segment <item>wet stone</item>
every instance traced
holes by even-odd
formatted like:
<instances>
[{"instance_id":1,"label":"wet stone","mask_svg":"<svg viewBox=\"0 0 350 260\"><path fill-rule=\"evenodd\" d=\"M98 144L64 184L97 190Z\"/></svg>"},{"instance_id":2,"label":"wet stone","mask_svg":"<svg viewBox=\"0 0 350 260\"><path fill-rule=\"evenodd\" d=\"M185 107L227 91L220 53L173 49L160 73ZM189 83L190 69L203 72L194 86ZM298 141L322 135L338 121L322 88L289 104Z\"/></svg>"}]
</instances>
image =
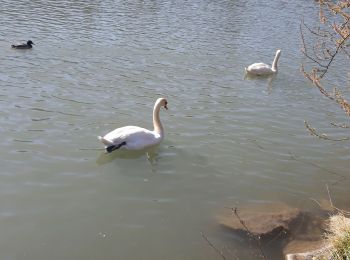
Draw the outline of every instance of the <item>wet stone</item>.
<instances>
[{"instance_id":1,"label":"wet stone","mask_svg":"<svg viewBox=\"0 0 350 260\"><path fill-rule=\"evenodd\" d=\"M236 215L234 210L228 211L223 215L219 215L218 220L219 224L235 232L251 235L264 239L274 237L280 235L287 236L291 233L291 229L294 223L295 223L303 216L299 209L291 207L282 203L266 203L257 205L247 206L236 209Z\"/></svg>"}]
</instances>

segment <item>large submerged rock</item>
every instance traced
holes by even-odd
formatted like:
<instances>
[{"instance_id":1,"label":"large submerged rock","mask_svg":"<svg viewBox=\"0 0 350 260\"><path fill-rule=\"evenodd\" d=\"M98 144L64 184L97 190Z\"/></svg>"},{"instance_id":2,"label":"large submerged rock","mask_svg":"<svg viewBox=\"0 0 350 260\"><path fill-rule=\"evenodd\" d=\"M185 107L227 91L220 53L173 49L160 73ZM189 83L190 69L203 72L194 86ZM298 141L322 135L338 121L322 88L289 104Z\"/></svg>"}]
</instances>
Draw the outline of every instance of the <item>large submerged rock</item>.
<instances>
[{"instance_id":1,"label":"large submerged rock","mask_svg":"<svg viewBox=\"0 0 350 260\"><path fill-rule=\"evenodd\" d=\"M302 214L300 210L296 208L294 208L282 203L265 203L263 204L253 205L248 207L236 208L236 214L234 209L227 213L218 217L218 222L224 227L240 233L244 233L248 235L253 235L262 239L270 238L280 234L287 235L291 232L291 228L296 221L301 218Z\"/></svg>"},{"instance_id":2,"label":"large submerged rock","mask_svg":"<svg viewBox=\"0 0 350 260\"><path fill-rule=\"evenodd\" d=\"M271 249L271 242L276 243L272 246L276 251L276 246L279 248L281 256L279 258L283 256L288 260L300 260L323 259L328 259L330 250L330 245L325 243L323 239L325 216L328 217L329 210L322 209L323 214L316 215L309 212L302 211L283 203L260 203L233 209L228 209L217 217L219 224L225 228L235 233L248 237L254 237L259 240L261 249L268 251L268 245Z\"/></svg>"}]
</instances>

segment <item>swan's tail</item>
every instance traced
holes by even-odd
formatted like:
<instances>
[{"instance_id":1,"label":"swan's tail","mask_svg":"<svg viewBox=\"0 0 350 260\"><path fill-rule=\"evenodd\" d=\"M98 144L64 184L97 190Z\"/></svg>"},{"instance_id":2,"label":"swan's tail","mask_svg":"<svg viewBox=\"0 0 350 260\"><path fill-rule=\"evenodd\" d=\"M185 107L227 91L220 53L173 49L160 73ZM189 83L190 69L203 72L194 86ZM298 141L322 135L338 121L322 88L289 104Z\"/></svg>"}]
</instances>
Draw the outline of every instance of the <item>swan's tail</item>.
<instances>
[{"instance_id":1,"label":"swan's tail","mask_svg":"<svg viewBox=\"0 0 350 260\"><path fill-rule=\"evenodd\" d=\"M107 146L109 146L113 145L113 142L112 142L108 140L107 140L101 136L96 137L104 144Z\"/></svg>"}]
</instances>

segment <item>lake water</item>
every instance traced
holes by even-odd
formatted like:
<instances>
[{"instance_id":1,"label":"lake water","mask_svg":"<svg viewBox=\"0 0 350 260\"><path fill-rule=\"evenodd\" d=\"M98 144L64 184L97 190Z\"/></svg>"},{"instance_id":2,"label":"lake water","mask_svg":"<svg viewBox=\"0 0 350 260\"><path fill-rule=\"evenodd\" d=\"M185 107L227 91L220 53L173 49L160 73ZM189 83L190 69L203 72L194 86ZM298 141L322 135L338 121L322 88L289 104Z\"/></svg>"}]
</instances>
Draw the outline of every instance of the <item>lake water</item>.
<instances>
[{"instance_id":1,"label":"lake water","mask_svg":"<svg viewBox=\"0 0 350 260\"><path fill-rule=\"evenodd\" d=\"M301 61L299 24L302 17L311 24L318 19L314 1L254 0L235 0L161 1L157 0L17 1L3 0L0 12L0 133L2 137L0 143L0 258L5 260L118 259L189 259L221 259L203 238L202 234L227 255L245 259L254 258L245 242L221 229L214 218L225 208L255 202L283 202L295 207L311 210L319 207L313 200L328 199L326 184L337 207L349 209L349 142L335 142L318 139L310 135L303 123L307 119L313 127L334 137L347 136L348 130L331 127L330 122L343 123L348 119L337 105L323 97L299 72ZM144 154L113 154L107 157L96 137L118 127L131 124L152 128L152 110L155 99L163 96L169 100L169 110L160 112L166 135L151 163ZM282 49L278 73L274 79L244 79L244 67L257 61L272 62L276 49ZM33 50L11 50L10 44L30 39L35 43Z\"/></svg>"}]
</instances>

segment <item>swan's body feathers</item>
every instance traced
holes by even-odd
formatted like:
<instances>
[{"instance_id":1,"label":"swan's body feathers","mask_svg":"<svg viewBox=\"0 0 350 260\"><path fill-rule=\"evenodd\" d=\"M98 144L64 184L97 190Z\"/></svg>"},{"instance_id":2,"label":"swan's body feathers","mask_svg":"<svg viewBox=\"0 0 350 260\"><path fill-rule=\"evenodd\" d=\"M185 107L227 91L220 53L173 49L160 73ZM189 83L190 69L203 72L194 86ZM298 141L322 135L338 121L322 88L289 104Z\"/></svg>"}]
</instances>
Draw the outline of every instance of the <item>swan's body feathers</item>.
<instances>
[{"instance_id":1,"label":"swan's body feathers","mask_svg":"<svg viewBox=\"0 0 350 260\"><path fill-rule=\"evenodd\" d=\"M278 68L277 64L281 53L281 50L277 50L273 61L271 66L267 64L263 63L255 63L250 65L246 68L245 69L247 73L260 76L273 74L277 72Z\"/></svg>"},{"instance_id":2,"label":"swan's body feathers","mask_svg":"<svg viewBox=\"0 0 350 260\"><path fill-rule=\"evenodd\" d=\"M246 68L246 71L253 74L260 75L266 75L274 73L270 66L264 63L256 63L252 64Z\"/></svg>"},{"instance_id":3,"label":"swan's body feathers","mask_svg":"<svg viewBox=\"0 0 350 260\"><path fill-rule=\"evenodd\" d=\"M109 147L114 147L112 151L116 149L139 150L151 146L155 145L161 142L162 138L160 134L150 130L136 126L127 126L118 128L110 132L104 136L98 138L106 145L107 153L111 148ZM118 148L114 148L117 146L119 146Z\"/></svg>"},{"instance_id":4,"label":"swan's body feathers","mask_svg":"<svg viewBox=\"0 0 350 260\"><path fill-rule=\"evenodd\" d=\"M164 98L158 98L155 103L153 110L153 124L154 130L152 131L141 127L135 126L126 126L118 128L108 133L104 137L98 136L98 138L105 146L107 152L109 153L117 149L136 150L142 150L153 146L159 144L163 140L164 136L164 130L159 117L159 112L161 107L167 108L167 100Z\"/></svg>"}]
</instances>

